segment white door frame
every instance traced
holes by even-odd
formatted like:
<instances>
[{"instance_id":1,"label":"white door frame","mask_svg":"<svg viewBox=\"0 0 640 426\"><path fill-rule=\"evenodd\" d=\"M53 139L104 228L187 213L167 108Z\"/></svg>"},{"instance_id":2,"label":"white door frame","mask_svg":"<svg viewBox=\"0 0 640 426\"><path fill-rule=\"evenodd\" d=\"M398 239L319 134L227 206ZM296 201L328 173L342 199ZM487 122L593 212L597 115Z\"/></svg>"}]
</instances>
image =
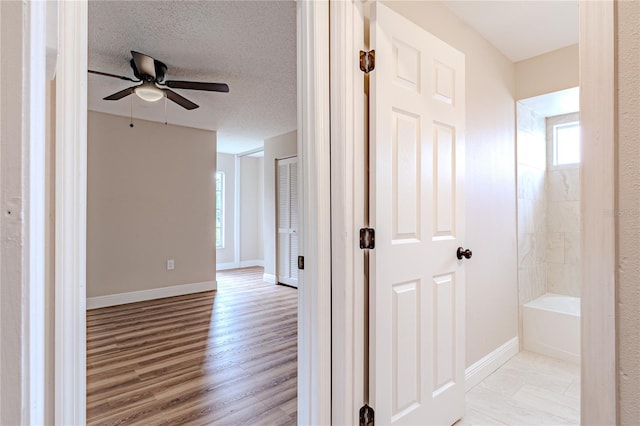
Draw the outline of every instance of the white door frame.
<instances>
[{"instance_id":1,"label":"white door frame","mask_svg":"<svg viewBox=\"0 0 640 426\"><path fill-rule=\"evenodd\" d=\"M580 27L581 125L583 129L583 165L582 210L583 224L582 363L581 402L583 424L616 424L617 414L615 271L615 228L613 218L602 220L604 211L613 212L615 207L615 167L613 154L615 150L615 129L614 42L615 38L614 5L612 1L595 2L584 0L580 2ZM332 203L332 231L333 321L336 326L332 335L333 379L333 406L332 419L335 424L356 424L357 412L363 403L361 355L363 319L362 300L361 257L358 253L356 232L362 225L363 214L358 204L363 198L363 166L358 156L362 155L363 128L355 123L362 123L362 84L356 55L362 47L363 21L361 0L331 1L331 113L332 161L331 165Z\"/></svg>"},{"instance_id":2,"label":"white door frame","mask_svg":"<svg viewBox=\"0 0 640 426\"><path fill-rule=\"evenodd\" d=\"M582 238L581 347L581 423L589 425L617 424L618 378L617 372L616 287L616 228L615 224L616 192L616 165L615 159L617 130L615 122L617 105L615 65L616 61L615 50L616 29L615 22L615 5L613 1L585 1L580 1L580 46L580 120L582 144L581 197Z\"/></svg>"},{"instance_id":3,"label":"white door frame","mask_svg":"<svg viewBox=\"0 0 640 426\"><path fill-rule=\"evenodd\" d=\"M298 422L302 424L329 424L331 412L331 290L329 156L329 3L325 1L301 1L297 3L298 95L298 150L302 168L300 209L301 251L308 258L299 289L298 342ZM55 351L56 357L55 424L84 424L86 420L86 364L85 360L86 330L85 323L86 283L87 83L87 0L61 2L60 49L57 78L56 229L56 328Z\"/></svg>"},{"instance_id":4,"label":"white door frame","mask_svg":"<svg viewBox=\"0 0 640 426\"><path fill-rule=\"evenodd\" d=\"M358 66L356 56L359 50L364 50L364 11L363 2L359 0L332 1L330 6L331 48L331 168L332 258L332 320L333 324L332 345L332 424L339 425L359 424L358 412L364 401L363 368L364 346L364 257L357 243L359 229L366 226L364 208L365 196L365 109L364 76Z\"/></svg>"},{"instance_id":5,"label":"white door frame","mask_svg":"<svg viewBox=\"0 0 640 426\"><path fill-rule=\"evenodd\" d=\"M59 53L56 76L56 118L55 249L55 396L54 408L55 424L86 424L86 276L87 130L87 85L88 5L86 1L60 2L59 27Z\"/></svg>"},{"instance_id":6,"label":"white door frame","mask_svg":"<svg viewBox=\"0 0 640 426\"><path fill-rule=\"evenodd\" d=\"M297 5L297 51L298 117L297 146L299 172L298 225L300 231L298 235L299 253L307 259L304 270L299 271L298 326L298 424L319 425L330 424L331 408L331 297L330 162L329 55L329 1L298 0Z\"/></svg>"}]
</instances>

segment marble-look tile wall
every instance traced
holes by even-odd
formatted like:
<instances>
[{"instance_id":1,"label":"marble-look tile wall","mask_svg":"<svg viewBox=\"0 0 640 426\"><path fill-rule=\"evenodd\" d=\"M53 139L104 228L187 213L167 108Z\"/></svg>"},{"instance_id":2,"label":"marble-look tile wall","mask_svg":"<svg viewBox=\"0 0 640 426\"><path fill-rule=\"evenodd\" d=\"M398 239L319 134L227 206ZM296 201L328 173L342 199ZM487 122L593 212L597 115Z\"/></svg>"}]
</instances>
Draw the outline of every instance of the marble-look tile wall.
<instances>
[{"instance_id":1,"label":"marble-look tile wall","mask_svg":"<svg viewBox=\"0 0 640 426\"><path fill-rule=\"evenodd\" d=\"M542 295L547 292L547 198L547 158L546 127L545 118L523 105L517 104L517 159L518 201L518 222L519 300L520 306Z\"/></svg>"},{"instance_id":2,"label":"marble-look tile wall","mask_svg":"<svg viewBox=\"0 0 640 426\"><path fill-rule=\"evenodd\" d=\"M550 164L547 174L547 248L546 252L547 272L547 287L549 292L579 297L580 293L581 274L580 261L580 231L581 227L580 212L580 170L579 166L555 167ZM579 120L578 113L547 118L547 132L548 148L552 145L552 125Z\"/></svg>"}]
</instances>

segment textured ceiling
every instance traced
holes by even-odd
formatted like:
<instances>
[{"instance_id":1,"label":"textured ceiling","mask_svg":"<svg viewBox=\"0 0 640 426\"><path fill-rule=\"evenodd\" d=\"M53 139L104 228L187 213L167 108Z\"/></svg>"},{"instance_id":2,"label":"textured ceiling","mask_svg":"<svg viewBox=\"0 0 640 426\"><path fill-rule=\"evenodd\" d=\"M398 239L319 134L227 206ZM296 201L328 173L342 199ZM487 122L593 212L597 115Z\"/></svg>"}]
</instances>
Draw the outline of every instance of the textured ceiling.
<instances>
[{"instance_id":1,"label":"textured ceiling","mask_svg":"<svg viewBox=\"0 0 640 426\"><path fill-rule=\"evenodd\" d=\"M167 79L224 82L230 85L230 94L175 89L179 93L200 105L195 111L187 111L171 102L167 102L166 119L169 123L217 131L219 151L237 154L261 146L265 139L296 129L296 24L295 1L272 1L94 1L89 2L89 69L133 77L129 63L131 50L142 52L164 62L169 67ZM445 5L476 30L514 62L576 43L578 39L578 2L561 0L547 1L528 0L508 1L481 1L444 1ZM103 97L130 86L130 82L89 74L89 106L91 110L127 116L133 111L133 117L165 122L165 102L148 103L132 95L118 101L102 101Z\"/></svg>"},{"instance_id":2,"label":"textured ceiling","mask_svg":"<svg viewBox=\"0 0 640 426\"><path fill-rule=\"evenodd\" d=\"M464 21L470 25L513 62L517 62L526 59L564 47L578 43L578 0L561 0L543 1L539 0L495 1L477 1L444 1L445 5Z\"/></svg>"},{"instance_id":3,"label":"textured ceiling","mask_svg":"<svg viewBox=\"0 0 640 426\"><path fill-rule=\"evenodd\" d=\"M296 129L296 21L295 2L289 1L89 1L89 69L133 77L129 62L131 49L147 54L165 63L168 67L167 79L187 80L229 83L230 93L205 92L175 89L174 90L201 106L197 110L187 111L172 102L167 102L166 118L169 123L217 131L219 152L238 153L260 147L265 139ZM103 101L103 97L130 86L134 83L97 75L89 74L89 109L118 115L129 116L133 107L134 124L136 118L165 122L165 104L163 100L153 103L145 102L133 95L117 101Z\"/></svg>"}]
</instances>

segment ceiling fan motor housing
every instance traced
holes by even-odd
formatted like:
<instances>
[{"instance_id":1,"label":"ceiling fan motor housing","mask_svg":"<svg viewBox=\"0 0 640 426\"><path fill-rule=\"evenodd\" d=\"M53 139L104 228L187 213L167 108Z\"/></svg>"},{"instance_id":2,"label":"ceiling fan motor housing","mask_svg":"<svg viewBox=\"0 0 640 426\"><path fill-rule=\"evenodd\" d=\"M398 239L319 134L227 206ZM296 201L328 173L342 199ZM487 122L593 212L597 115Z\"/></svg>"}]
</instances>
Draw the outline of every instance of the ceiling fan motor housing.
<instances>
[{"instance_id":1,"label":"ceiling fan motor housing","mask_svg":"<svg viewBox=\"0 0 640 426\"><path fill-rule=\"evenodd\" d=\"M152 82L163 82L166 75L167 68L168 69L167 65L160 61L154 59L155 77L146 74L139 71L136 66L134 59L130 59L130 65L136 78L143 81Z\"/></svg>"}]
</instances>

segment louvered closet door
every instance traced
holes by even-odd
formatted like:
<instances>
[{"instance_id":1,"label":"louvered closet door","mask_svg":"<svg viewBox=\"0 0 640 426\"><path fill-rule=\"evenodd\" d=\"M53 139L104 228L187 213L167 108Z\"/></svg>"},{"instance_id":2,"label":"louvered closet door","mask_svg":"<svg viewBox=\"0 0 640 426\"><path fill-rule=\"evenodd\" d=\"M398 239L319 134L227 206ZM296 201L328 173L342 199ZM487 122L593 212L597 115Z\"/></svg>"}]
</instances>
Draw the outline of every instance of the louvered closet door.
<instances>
[{"instance_id":1,"label":"louvered closet door","mask_svg":"<svg viewBox=\"0 0 640 426\"><path fill-rule=\"evenodd\" d=\"M297 230L298 199L297 194L297 157L286 158L288 159L277 160L277 177L278 189L277 193L278 197L277 202L278 210L277 221L278 225L277 246L277 268L278 282L297 287L298 281L297 256L298 255Z\"/></svg>"}]
</instances>

